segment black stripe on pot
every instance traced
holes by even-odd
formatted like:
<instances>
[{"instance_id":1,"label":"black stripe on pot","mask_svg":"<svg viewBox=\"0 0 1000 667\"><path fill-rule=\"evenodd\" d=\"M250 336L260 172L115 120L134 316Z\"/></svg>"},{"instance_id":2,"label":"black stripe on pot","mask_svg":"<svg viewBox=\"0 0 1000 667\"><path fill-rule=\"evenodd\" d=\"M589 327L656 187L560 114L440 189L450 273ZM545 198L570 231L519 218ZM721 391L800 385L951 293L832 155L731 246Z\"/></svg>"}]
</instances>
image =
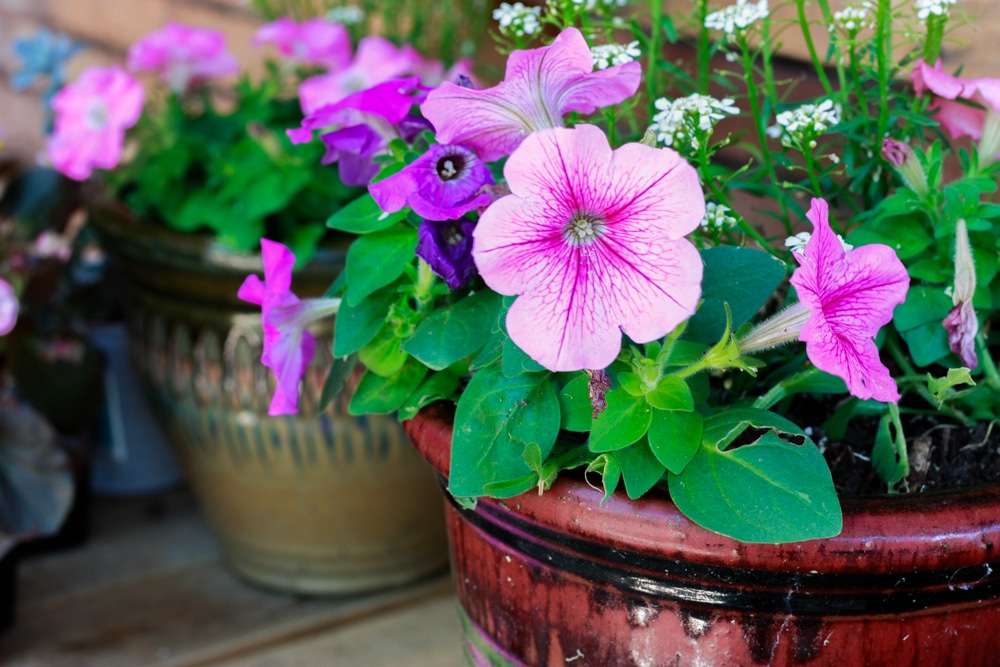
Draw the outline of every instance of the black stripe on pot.
<instances>
[{"instance_id":1,"label":"black stripe on pot","mask_svg":"<svg viewBox=\"0 0 1000 667\"><path fill-rule=\"evenodd\" d=\"M483 503L474 510L464 510L442 485L445 496L465 520L490 538L538 563L539 567L574 575L591 582L610 585L627 592L669 600L691 606L753 612L764 610L808 616L851 616L877 614L899 614L1000 598L1000 562L996 561L973 567L892 574L827 574L811 572L779 572L699 564L609 547L558 532L521 519L511 513Z\"/></svg>"}]
</instances>

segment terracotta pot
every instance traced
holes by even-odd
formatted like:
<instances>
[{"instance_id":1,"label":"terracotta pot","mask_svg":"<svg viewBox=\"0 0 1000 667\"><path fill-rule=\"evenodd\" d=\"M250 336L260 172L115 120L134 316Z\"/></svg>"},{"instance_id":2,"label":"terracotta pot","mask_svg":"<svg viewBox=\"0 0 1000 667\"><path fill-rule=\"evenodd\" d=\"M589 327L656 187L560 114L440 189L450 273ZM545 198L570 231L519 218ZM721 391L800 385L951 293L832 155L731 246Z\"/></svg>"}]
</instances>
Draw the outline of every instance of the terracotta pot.
<instances>
[{"instance_id":1,"label":"terracotta pot","mask_svg":"<svg viewBox=\"0 0 1000 667\"><path fill-rule=\"evenodd\" d=\"M348 417L346 394L324 411L317 410L323 383L331 364L331 328L317 329L317 356L306 373L299 415L273 418L266 415L274 387L273 373L259 363L263 339L259 308L240 301L235 295L246 274L263 271L260 256L236 256L195 235L183 235L137 221L113 206L97 206L91 214L121 268L132 356L145 389L233 569L250 581L270 588L303 593L355 593L403 584L444 569L448 560L440 500L433 473L408 444L394 416ZM301 296L321 295L344 265L344 251L329 248L300 273L293 288Z\"/></svg>"},{"instance_id":2,"label":"terracotta pot","mask_svg":"<svg viewBox=\"0 0 1000 667\"><path fill-rule=\"evenodd\" d=\"M464 621L467 653L473 665L613 666L708 665L714 667L760 665L860 666L937 665L980 666L1000 663L1000 487L950 494L844 500L844 529L839 537L782 545L746 545L704 530L681 515L665 492L654 491L637 502L617 493L602 505L602 492L588 485L581 475L563 474L546 494L527 493L504 501L481 498L473 512L449 502L446 510L454 578ZM450 409L433 405L407 424L407 432L421 454L444 476L448 471L452 430Z\"/></svg>"}]
</instances>

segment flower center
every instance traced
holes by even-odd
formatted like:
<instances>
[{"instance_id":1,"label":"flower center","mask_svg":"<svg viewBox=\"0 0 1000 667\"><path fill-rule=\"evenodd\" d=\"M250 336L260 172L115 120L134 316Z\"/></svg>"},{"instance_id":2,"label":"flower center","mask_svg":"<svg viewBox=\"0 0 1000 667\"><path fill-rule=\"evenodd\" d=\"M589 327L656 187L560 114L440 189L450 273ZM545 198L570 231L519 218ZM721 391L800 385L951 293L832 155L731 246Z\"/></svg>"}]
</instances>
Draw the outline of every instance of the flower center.
<instances>
[{"instance_id":1,"label":"flower center","mask_svg":"<svg viewBox=\"0 0 1000 667\"><path fill-rule=\"evenodd\" d=\"M438 174L442 181L448 181L456 179L461 173L465 166L465 160L463 156L459 155L448 155L443 157L437 162L436 169Z\"/></svg>"},{"instance_id":2,"label":"flower center","mask_svg":"<svg viewBox=\"0 0 1000 667\"><path fill-rule=\"evenodd\" d=\"M107 106L102 101L98 101L90 106L86 115L86 124L89 130L94 131L99 131L103 130L108 121L109 113Z\"/></svg>"},{"instance_id":3,"label":"flower center","mask_svg":"<svg viewBox=\"0 0 1000 667\"><path fill-rule=\"evenodd\" d=\"M563 236L566 241L572 245L583 245L592 243L598 239L605 231L605 222L597 216L585 213L578 213L568 222L563 231Z\"/></svg>"},{"instance_id":4,"label":"flower center","mask_svg":"<svg viewBox=\"0 0 1000 667\"><path fill-rule=\"evenodd\" d=\"M450 246L458 246L463 241L464 237L458 224L453 224L445 227L442 235L445 242Z\"/></svg>"}]
</instances>

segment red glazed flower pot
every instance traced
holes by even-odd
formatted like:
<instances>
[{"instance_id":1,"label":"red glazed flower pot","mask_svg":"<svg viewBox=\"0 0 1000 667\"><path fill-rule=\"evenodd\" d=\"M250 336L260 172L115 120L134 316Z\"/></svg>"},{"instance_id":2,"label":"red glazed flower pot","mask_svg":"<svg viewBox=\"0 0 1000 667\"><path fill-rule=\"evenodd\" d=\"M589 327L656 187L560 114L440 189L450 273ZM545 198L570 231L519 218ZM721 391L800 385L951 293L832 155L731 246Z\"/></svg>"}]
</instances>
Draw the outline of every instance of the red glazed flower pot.
<instances>
[{"instance_id":1,"label":"red glazed flower pot","mask_svg":"<svg viewBox=\"0 0 1000 667\"><path fill-rule=\"evenodd\" d=\"M463 510L453 501L446 504L453 573L465 626L467 654L474 665L618 666L703 665L714 667L758 665L864 666L935 665L1000 665L1000 486L955 494L844 499L844 530L835 538L780 545L745 544L704 530L683 517L664 492L653 491L637 502L617 493L602 505L603 492L588 485L581 475L565 474L542 496L530 492L509 500L480 499L475 510ZM453 412L435 404L406 424L413 444L443 477L449 468Z\"/></svg>"}]
</instances>

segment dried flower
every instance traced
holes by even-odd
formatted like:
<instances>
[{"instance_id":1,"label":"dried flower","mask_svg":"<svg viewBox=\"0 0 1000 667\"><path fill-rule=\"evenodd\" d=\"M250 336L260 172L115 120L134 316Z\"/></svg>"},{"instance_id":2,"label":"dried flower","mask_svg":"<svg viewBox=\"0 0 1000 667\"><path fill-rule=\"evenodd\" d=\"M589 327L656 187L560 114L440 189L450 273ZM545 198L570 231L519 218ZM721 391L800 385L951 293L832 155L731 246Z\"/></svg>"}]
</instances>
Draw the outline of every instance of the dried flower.
<instances>
[{"instance_id":1,"label":"dried flower","mask_svg":"<svg viewBox=\"0 0 1000 667\"><path fill-rule=\"evenodd\" d=\"M972 369L978 365L978 359L975 349L975 337L980 327L972 302L976 286L975 266L969 240L966 221L960 218L956 226L956 239L954 259L955 267L954 291L952 295L954 307L943 321L943 325L948 331L949 349L960 356L965 367Z\"/></svg>"}]
</instances>

